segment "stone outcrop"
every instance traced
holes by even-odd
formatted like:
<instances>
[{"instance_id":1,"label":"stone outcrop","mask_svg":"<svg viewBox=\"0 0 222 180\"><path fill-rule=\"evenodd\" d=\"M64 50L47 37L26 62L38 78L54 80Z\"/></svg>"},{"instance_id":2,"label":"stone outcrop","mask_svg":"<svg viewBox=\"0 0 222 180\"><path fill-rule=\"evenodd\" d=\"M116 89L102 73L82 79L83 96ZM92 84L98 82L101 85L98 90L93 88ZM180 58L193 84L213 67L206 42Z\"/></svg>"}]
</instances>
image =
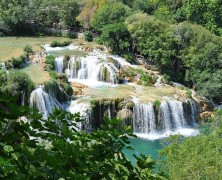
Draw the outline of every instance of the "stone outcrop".
<instances>
[{"instance_id":1,"label":"stone outcrop","mask_svg":"<svg viewBox=\"0 0 222 180\"><path fill-rule=\"evenodd\" d=\"M71 83L71 85L73 89L74 95L78 96L79 95L85 95L83 93L83 89L86 88L87 88L87 86L80 83Z\"/></svg>"}]
</instances>

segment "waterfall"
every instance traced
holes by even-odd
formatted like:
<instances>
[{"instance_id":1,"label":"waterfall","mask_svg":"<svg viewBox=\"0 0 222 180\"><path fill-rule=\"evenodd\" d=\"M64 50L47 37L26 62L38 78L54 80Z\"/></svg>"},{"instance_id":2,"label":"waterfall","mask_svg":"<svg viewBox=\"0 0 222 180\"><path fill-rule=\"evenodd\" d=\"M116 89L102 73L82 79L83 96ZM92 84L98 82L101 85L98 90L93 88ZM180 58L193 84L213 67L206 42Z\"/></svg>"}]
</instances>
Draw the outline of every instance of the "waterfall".
<instances>
[{"instance_id":1,"label":"waterfall","mask_svg":"<svg viewBox=\"0 0 222 180\"><path fill-rule=\"evenodd\" d=\"M25 106L25 96L26 94L24 90L21 95L21 106Z\"/></svg>"},{"instance_id":2,"label":"waterfall","mask_svg":"<svg viewBox=\"0 0 222 180\"><path fill-rule=\"evenodd\" d=\"M175 101L176 100L172 101L168 101L169 106L171 111L171 115L173 123L173 126L177 129L179 129L186 126L187 124L187 123L184 116L184 112L182 104L183 103L179 101Z\"/></svg>"},{"instance_id":3,"label":"waterfall","mask_svg":"<svg viewBox=\"0 0 222 180\"><path fill-rule=\"evenodd\" d=\"M162 78L163 77L159 76L155 84L153 85L156 87L162 87L163 86L162 82Z\"/></svg>"},{"instance_id":4,"label":"waterfall","mask_svg":"<svg viewBox=\"0 0 222 180\"><path fill-rule=\"evenodd\" d=\"M188 135L197 134L197 130L191 129L187 122L189 120L185 118L184 113L182 102L174 100L164 101L161 104L157 112L154 111L154 108L152 103L144 104L134 100L135 104L134 108L133 109L133 123L132 121L134 133L141 137L144 137L154 139L167 136L167 135L171 134L175 134L179 133L184 135ZM194 104L193 105L191 101L192 106L190 106L192 114L192 121L195 122L196 118L195 114L196 112Z\"/></svg>"},{"instance_id":5,"label":"waterfall","mask_svg":"<svg viewBox=\"0 0 222 180\"><path fill-rule=\"evenodd\" d=\"M80 113L80 115L84 120L84 122L77 122L77 126L78 130L80 130L84 129L86 131L90 131L88 132L92 131L92 109L90 103L84 102L80 102L77 100L73 101L71 101L71 102L68 108L67 107L67 111L73 114L78 113Z\"/></svg>"},{"instance_id":6,"label":"waterfall","mask_svg":"<svg viewBox=\"0 0 222 180\"><path fill-rule=\"evenodd\" d=\"M163 131L167 132L171 130L173 125L172 126L171 119L171 118L169 106L167 102L165 101L163 102L162 102L159 108L158 116L158 120L161 122L163 122Z\"/></svg>"},{"instance_id":7,"label":"waterfall","mask_svg":"<svg viewBox=\"0 0 222 180\"><path fill-rule=\"evenodd\" d=\"M153 104L149 103L150 104L144 104L136 103L133 109L133 128L135 133L142 133L146 134L151 133L155 133L156 129L155 116L154 111Z\"/></svg>"},{"instance_id":8,"label":"waterfall","mask_svg":"<svg viewBox=\"0 0 222 180\"><path fill-rule=\"evenodd\" d=\"M113 62L109 62L107 58L106 57L102 58L92 55L88 55L90 56L78 58L72 57L69 62L67 70L65 71L67 74L70 80L88 80L92 83L93 82L100 81L113 84L117 84L118 82L119 66L120 65Z\"/></svg>"},{"instance_id":9,"label":"waterfall","mask_svg":"<svg viewBox=\"0 0 222 180\"><path fill-rule=\"evenodd\" d=\"M3 62L4 63L0 63L0 65L1 69L6 70L7 70L6 67L5 63Z\"/></svg>"},{"instance_id":10,"label":"waterfall","mask_svg":"<svg viewBox=\"0 0 222 180\"><path fill-rule=\"evenodd\" d=\"M62 108L59 102L49 94L44 91L43 87L39 87L31 93L30 98L30 107L34 107L38 109L38 110L42 115L44 120L45 119L46 119L51 112L52 112L53 108Z\"/></svg>"},{"instance_id":11,"label":"waterfall","mask_svg":"<svg viewBox=\"0 0 222 180\"><path fill-rule=\"evenodd\" d=\"M60 57L56 57L55 60L55 68L56 72L61 73L63 73L63 67L64 69L63 64L64 57L62 56Z\"/></svg>"},{"instance_id":12,"label":"waterfall","mask_svg":"<svg viewBox=\"0 0 222 180\"><path fill-rule=\"evenodd\" d=\"M190 101L189 99L190 108L191 106L191 111L192 123L195 124L196 124L197 113L197 109L195 103L193 99L191 99Z\"/></svg>"}]
</instances>

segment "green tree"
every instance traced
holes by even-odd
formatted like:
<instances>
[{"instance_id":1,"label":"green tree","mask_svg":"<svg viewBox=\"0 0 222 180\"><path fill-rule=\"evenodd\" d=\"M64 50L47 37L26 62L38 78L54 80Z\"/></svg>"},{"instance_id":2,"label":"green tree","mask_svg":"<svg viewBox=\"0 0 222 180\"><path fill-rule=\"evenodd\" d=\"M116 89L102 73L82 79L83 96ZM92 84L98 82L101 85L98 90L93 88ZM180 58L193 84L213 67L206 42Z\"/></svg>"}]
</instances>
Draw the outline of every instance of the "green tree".
<instances>
[{"instance_id":1,"label":"green tree","mask_svg":"<svg viewBox=\"0 0 222 180\"><path fill-rule=\"evenodd\" d=\"M124 23L113 23L115 24L110 24L103 27L102 29L102 33L99 39L100 42L109 47L111 47L114 52L119 52L125 50L130 47L130 40L129 33Z\"/></svg>"},{"instance_id":2,"label":"green tree","mask_svg":"<svg viewBox=\"0 0 222 180\"><path fill-rule=\"evenodd\" d=\"M123 22L124 22L125 18L129 15L130 11L130 8L127 6L121 3L111 3L113 4L108 3L97 11L91 20L90 25L96 30L101 32L103 27L107 25L112 24Z\"/></svg>"},{"instance_id":3,"label":"green tree","mask_svg":"<svg viewBox=\"0 0 222 180\"><path fill-rule=\"evenodd\" d=\"M153 173L154 161L146 156L137 157L137 165L133 166L126 158L122 151L125 146L129 148L128 136L132 136L130 127L120 128L119 124L121 121L117 119L113 120L109 120L99 129L90 133L83 132L78 130L78 124L82 122L79 114L72 115L63 111L55 110L48 120L41 120L41 116L36 112L24 107L17 107L8 100L4 102L4 98L0 97L0 103L5 103L6 114L0 110L0 136L1 140L0 147L0 177L6 179L57 179L61 178L66 179L162 179L162 176ZM29 121L14 121L24 113L27 113Z\"/></svg>"},{"instance_id":4,"label":"green tree","mask_svg":"<svg viewBox=\"0 0 222 180\"><path fill-rule=\"evenodd\" d=\"M221 153L222 143L221 139L222 127L222 111L218 111L216 117L211 124L211 131L208 130L207 132L197 136L184 139L180 137L176 136L177 137L173 137L168 141L169 145L164 148L161 152L162 157L163 155L161 166L162 164L163 171L168 173L168 178L173 180L182 179L218 179L218 180L222 178L222 160Z\"/></svg>"}]
</instances>

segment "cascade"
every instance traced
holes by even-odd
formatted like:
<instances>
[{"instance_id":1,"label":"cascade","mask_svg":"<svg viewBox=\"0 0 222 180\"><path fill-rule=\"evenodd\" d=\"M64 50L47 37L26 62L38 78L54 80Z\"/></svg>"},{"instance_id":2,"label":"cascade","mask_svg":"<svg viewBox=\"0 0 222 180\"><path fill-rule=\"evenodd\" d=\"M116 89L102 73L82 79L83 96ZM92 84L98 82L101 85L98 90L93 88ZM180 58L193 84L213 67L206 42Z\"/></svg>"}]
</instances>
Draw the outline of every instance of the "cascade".
<instances>
[{"instance_id":1,"label":"cascade","mask_svg":"<svg viewBox=\"0 0 222 180\"><path fill-rule=\"evenodd\" d=\"M189 100L190 108L191 106L191 111L192 123L195 124L196 122L197 114L198 114L196 106L194 100L190 99L192 100Z\"/></svg>"},{"instance_id":2,"label":"cascade","mask_svg":"<svg viewBox=\"0 0 222 180\"><path fill-rule=\"evenodd\" d=\"M56 72L61 73L63 73L63 66L64 68L63 63L64 57L62 56L60 57L56 57L55 60L55 68Z\"/></svg>"},{"instance_id":3,"label":"cascade","mask_svg":"<svg viewBox=\"0 0 222 180\"><path fill-rule=\"evenodd\" d=\"M0 65L1 69L6 70L7 70L6 67L5 63L3 62L4 63L0 63Z\"/></svg>"},{"instance_id":4,"label":"cascade","mask_svg":"<svg viewBox=\"0 0 222 180\"><path fill-rule=\"evenodd\" d=\"M163 86L162 79L162 78L163 77L159 76L155 84L153 85L156 87L162 87Z\"/></svg>"},{"instance_id":5,"label":"cascade","mask_svg":"<svg viewBox=\"0 0 222 180\"><path fill-rule=\"evenodd\" d=\"M90 103L80 102L77 100L74 101L71 101L70 105L69 106L66 110L71 113L73 113L71 114L80 113L80 116L85 119L84 120L83 122L77 122L77 126L79 130L84 129L84 130L89 132L92 131L92 109Z\"/></svg>"},{"instance_id":6,"label":"cascade","mask_svg":"<svg viewBox=\"0 0 222 180\"><path fill-rule=\"evenodd\" d=\"M171 130L172 128L171 118L169 106L167 102L165 101L163 102L162 102L159 108L158 116L158 120L159 122L163 122L162 125L162 129L167 132ZM159 123L160 125L162 124L160 123Z\"/></svg>"},{"instance_id":7,"label":"cascade","mask_svg":"<svg viewBox=\"0 0 222 180\"><path fill-rule=\"evenodd\" d=\"M194 130L190 129L187 122L189 120L185 118L184 113L182 102L174 100L170 100L168 101L163 101L160 106L158 112L155 113L154 108L152 103L144 104L142 104L138 102L136 102L134 107L133 110L133 125L134 133L142 137L147 137L158 138L163 137L170 134L178 133L178 132L184 135L188 135L198 133ZM195 114L196 112L194 104L193 103L191 107L193 126L196 122L196 118Z\"/></svg>"},{"instance_id":8,"label":"cascade","mask_svg":"<svg viewBox=\"0 0 222 180\"><path fill-rule=\"evenodd\" d=\"M76 80L74 79L81 80L100 81L101 81L113 84L117 84L118 82L118 76L119 70L116 64L107 61L107 59L102 59L97 56L93 55L88 55L90 56L78 58L72 57L69 62L68 65L66 72L70 80Z\"/></svg>"},{"instance_id":9,"label":"cascade","mask_svg":"<svg viewBox=\"0 0 222 180\"><path fill-rule=\"evenodd\" d=\"M43 87L39 87L31 93L30 98L30 107L34 107L38 109L38 111L42 114L44 119L46 119L51 112L52 112L53 108L58 108L58 109L62 108L59 102L49 94L44 91Z\"/></svg>"},{"instance_id":10,"label":"cascade","mask_svg":"<svg viewBox=\"0 0 222 180\"><path fill-rule=\"evenodd\" d=\"M182 102L173 100L174 101L168 101L170 111L173 124L174 128L179 129L186 126L187 124L187 123L184 117L184 113L183 109Z\"/></svg>"},{"instance_id":11,"label":"cascade","mask_svg":"<svg viewBox=\"0 0 222 180\"><path fill-rule=\"evenodd\" d=\"M149 103L150 104L144 104L136 103L133 109L133 127L134 133L144 133L142 134L155 133L156 131L155 115L154 111L153 104Z\"/></svg>"}]
</instances>

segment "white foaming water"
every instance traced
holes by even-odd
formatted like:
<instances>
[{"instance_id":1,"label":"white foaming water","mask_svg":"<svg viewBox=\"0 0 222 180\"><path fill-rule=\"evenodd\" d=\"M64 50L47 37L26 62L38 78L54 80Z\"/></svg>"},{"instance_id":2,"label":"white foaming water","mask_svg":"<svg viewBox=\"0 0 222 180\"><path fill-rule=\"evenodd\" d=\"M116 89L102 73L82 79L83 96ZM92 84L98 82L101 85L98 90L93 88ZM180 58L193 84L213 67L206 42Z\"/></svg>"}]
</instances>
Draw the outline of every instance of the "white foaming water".
<instances>
[{"instance_id":1,"label":"white foaming water","mask_svg":"<svg viewBox=\"0 0 222 180\"><path fill-rule=\"evenodd\" d=\"M61 73L63 73L63 67L64 69L63 63L64 57L62 56L58 57L56 57L55 60L55 68L56 72Z\"/></svg>"},{"instance_id":2,"label":"white foaming water","mask_svg":"<svg viewBox=\"0 0 222 180\"><path fill-rule=\"evenodd\" d=\"M160 134L158 133L148 134L134 133L139 137L145 139L151 140L155 140L165 138L170 136L171 135L181 135L186 137L195 136L201 133L199 131L198 129L190 128L183 128L181 129L180 129L172 131L168 131L164 133Z\"/></svg>"},{"instance_id":3,"label":"white foaming water","mask_svg":"<svg viewBox=\"0 0 222 180\"><path fill-rule=\"evenodd\" d=\"M162 79L162 78L163 77L159 76L155 84L153 85L156 87L162 87L163 86Z\"/></svg>"},{"instance_id":4,"label":"white foaming water","mask_svg":"<svg viewBox=\"0 0 222 180\"><path fill-rule=\"evenodd\" d=\"M162 138L175 134L180 134L186 136L193 136L198 134L199 132L198 130L188 126L187 121L184 116L184 112L183 107L181 102L174 100L166 101L162 102L159 108L158 114L158 118L156 121L155 116L155 114L153 106L151 103L147 104L143 104L139 103L138 99L133 98L133 100L135 104L133 111L133 125L134 133L139 137L148 139L153 140ZM192 112L194 107L190 106ZM192 120L195 121L195 119Z\"/></svg>"},{"instance_id":5,"label":"white foaming water","mask_svg":"<svg viewBox=\"0 0 222 180\"><path fill-rule=\"evenodd\" d=\"M7 70L6 67L5 63L3 62L4 63L0 63L0 65L1 69L6 70Z\"/></svg>"},{"instance_id":6,"label":"white foaming water","mask_svg":"<svg viewBox=\"0 0 222 180\"><path fill-rule=\"evenodd\" d=\"M116 84L118 83L118 76L119 70L115 65L114 63L106 61L108 60L106 59L102 59L97 56L93 55L88 55L90 56L78 58L72 57L69 62L68 65L66 72L70 81L77 82L79 82L88 86L93 86L106 85L103 83Z\"/></svg>"},{"instance_id":7,"label":"white foaming water","mask_svg":"<svg viewBox=\"0 0 222 180\"><path fill-rule=\"evenodd\" d=\"M133 127L134 133L142 133L146 134L150 133L154 133L156 130L155 116L154 111L153 104L149 103L150 104L144 104L136 103L133 109Z\"/></svg>"},{"instance_id":8,"label":"white foaming water","mask_svg":"<svg viewBox=\"0 0 222 180\"><path fill-rule=\"evenodd\" d=\"M54 98L44 91L42 87L40 87L31 92L30 99L30 107L34 107L38 109L38 110L42 115L44 120L45 119L46 119L51 112L52 112L53 108L57 108L58 109L62 108L59 102Z\"/></svg>"},{"instance_id":9,"label":"white foaming water","mask_svg":"<svg viewBox=\"0 0 222 180\"><path fill-rule=\"evenodd\" d=\"M50 47L50 44L46 44L44 45L43 46L43 47L47 53L48 52L56 51L67 50L67 49L70 50L79 50L80 46L78 46L71 44L69 46L61 47Z\"/></svg>"},{"instance_id":10,"label":"white foaming water","mask_svg":"<svg viewBox=\"0 0 222 180\"><path fill-rule=\"evenodd\" d=\"M107 56L117 61L121 66L125 66L125 65L129 66L133 66L123 58L117 55L109 55L111 56Z\"/></svg>"},{"instance_id":11,"label":"white foaming water","mask_svg":"<svg viewBox=\"0 0 222 180\"><path fill-rule=\"evenodd\" d=\"M78 113L80 113L80 116L86 121L84 122L78 122L77 125L78 129L80 130L84 128L85 130L90 131L91 131L92 127L91 126L91 121L90 123L92 110L90 103L82 102L80 102L77 100L73 101L72 100L69 106L66 110L71 113L73 114Z\"/></svg>"}]
</instances>

